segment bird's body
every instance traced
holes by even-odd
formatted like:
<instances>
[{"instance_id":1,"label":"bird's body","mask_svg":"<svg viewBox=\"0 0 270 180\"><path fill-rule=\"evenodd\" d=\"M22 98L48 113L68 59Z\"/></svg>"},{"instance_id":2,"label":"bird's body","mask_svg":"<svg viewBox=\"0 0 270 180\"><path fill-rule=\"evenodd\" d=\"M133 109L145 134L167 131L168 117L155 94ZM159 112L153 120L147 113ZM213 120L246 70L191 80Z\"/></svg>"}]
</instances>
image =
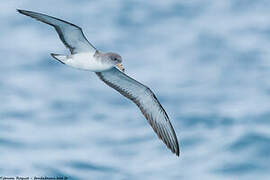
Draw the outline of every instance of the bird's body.
<instances>
[{"instance_id":1,"label":"bird's body","mask_svg":"<svg viewBox=\"0 0 270 180\"><path fill-rule=\"evenodd\" d=\"M83 70L87 70L95 72L100 72L106 70L111 69L114 65L106 63L105 64L100 56L100 52L96 51L95 53L90 52L80 53L68 55L60 55L52 54L52 56L63 63L72 67L75 68Z\"/></svg>"},{"instance_id":2,"label":"bird's body","mask_svg":"<svg viewBox=\"0 0 270 180\"><path fill-rule=\"evenodd\" d=\"M65 46L70 50L71 54L69 55L50 54L56 59L62 63L74 68L91 71L95 72L99 78L109 86L116 90L121 94L134 102L139 108L160 139L163 141L172 152L179 156L179 147L177 137L167 114L152 91L146 86L135 80L124 73L124 69L121 64L122 60L121 56L119 54L110 52L107 53L103 53L97 50L86 38L83 33L81 28L73 24L66 21L43 14L30 11L18 10L18 12L36 19L54 27Z\"/></svg>"}]
</instances>

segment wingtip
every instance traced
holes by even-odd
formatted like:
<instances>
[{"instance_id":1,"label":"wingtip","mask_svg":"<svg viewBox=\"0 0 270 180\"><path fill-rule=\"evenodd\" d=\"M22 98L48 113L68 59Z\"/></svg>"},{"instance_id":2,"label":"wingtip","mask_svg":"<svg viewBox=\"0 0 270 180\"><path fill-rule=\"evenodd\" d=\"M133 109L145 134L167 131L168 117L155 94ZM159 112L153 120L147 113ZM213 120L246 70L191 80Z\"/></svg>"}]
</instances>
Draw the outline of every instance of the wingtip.
<instances>
[{"instance_id":1,"label":"wingtip","mask_svg":"<svg viewBox=\"0 0 270 180\"><path fill-rule=\"evenodd\" d=\"M175 151L176 156L179 157L180 153L179 149L176 153Z\"/></svg>"},{"instance_id":2,"label":"wingtip","mask_svg":"<svg viewBox=\"0 0 270 180\"><path fill-rule=\"evenodd\" d=\"M16 9L18 13L19 12L20 14L27 15L27 13L28 11L20 9Z\"/></svg>"},{"instance_id":3,"label":"wingtip","mask_svg":"<svg viewBox=\"0 0 270 180\"><path fill-rule=\"evenodd\" d=\"M179 158L180 153L179 144L177 139L176 138L177 143L176 152L175 151L176 156L178 156Z\"/></svg>"},{"instance_id":4,"label":"wingtip","mask_svg":"<svg viewBox=\"0 0 270 180\"><path fill-rule=\"evenodd\" d=\"M178 157L180 156L179 146L178 145L174 148L169 148L172 152L174 154Z\"/></svg>"},{"instance_id":5,"label":"wingtip","mask_svg":"<svg viewBox=\"0 0 270 180\"><path fill-rule=\"evenodd\" d=\"M18 11L16 12L23 13L24 10L19 9L15 9Z\"/></svg>"},{"instance_id":6,"label":"wingtip","mask_svg":"<svg viewBox=\"0 0 270 180\"><path fill-rule=\"evenodd\" d=\"M18 12L25 15L30 16L28 14L32 12L30 11L20 9L16 9L17 11Z\"/></svg>"}]
</instances>

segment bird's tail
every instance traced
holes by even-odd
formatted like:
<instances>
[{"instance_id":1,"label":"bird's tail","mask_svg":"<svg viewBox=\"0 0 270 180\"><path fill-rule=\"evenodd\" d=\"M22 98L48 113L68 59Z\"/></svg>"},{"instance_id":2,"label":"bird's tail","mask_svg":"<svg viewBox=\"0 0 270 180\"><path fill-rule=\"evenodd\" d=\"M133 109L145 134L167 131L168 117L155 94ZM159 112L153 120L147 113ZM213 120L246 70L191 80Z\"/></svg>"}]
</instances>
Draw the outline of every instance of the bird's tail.
<instances>
[{"instance_id":1,"label":"bird's tail","mask_svg":"<svg viewBox=\"0 0 270 180\"><path fill-rule=\"evenodd\" d=\"M65 63L67 60L68 59L66 55L63 55L51 53L51 56L60 62L64 64L65 64Z\"/></svg>"}]
</instances>

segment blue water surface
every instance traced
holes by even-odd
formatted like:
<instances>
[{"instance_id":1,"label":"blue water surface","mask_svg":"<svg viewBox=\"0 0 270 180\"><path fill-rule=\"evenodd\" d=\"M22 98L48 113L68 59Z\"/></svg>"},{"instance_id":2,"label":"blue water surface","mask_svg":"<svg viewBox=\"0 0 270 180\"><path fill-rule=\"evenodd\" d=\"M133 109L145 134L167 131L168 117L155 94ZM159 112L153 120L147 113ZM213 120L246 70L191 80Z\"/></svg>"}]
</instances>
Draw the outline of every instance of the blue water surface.
<instances>
[{"instance_id":1,"label":"blue water surface","mask_svg":"<svg viewBox=\"0 0 270 180\"><path fill-rule=\"evenodd\" d=\"M72 1L52 1L11 0L0 2L0 135L0 176L62 176L71 179L202 179L212 180L235 179L249 180L270 178L270 32L270 1L264 0L251 1L235 0L218 1L202 0L179 1L175 0L139 1L118 0L114 1L86 1L82 0ZM68 53L53 28L16 12L17 8L45 13L69 21L82 27L89 41L102 51L118 52L123 58L127 74L150 87L155 93L169 115L178 137L181 151L180 158L173 155L157 137L137 107L118 93L104 84L94 73L73 69L54 60L49 53Z\"/></svg>"}]
</instances>

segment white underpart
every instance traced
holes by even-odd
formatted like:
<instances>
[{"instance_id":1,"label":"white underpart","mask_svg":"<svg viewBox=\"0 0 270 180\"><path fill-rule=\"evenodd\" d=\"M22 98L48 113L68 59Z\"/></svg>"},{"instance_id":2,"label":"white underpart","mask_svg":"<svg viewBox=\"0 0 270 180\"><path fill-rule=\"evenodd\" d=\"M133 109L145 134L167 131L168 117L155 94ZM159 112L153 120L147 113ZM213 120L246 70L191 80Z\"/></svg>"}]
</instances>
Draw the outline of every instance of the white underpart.
<instances>
[{"instance_id":1,"label":"white underpart","mask_svg":"<svg viewBox=\"0 0 270 180\"><path fill-rule=\"evenodd\" d=\"M76 53L78 54L73 54L69 56L66 57L68 58L64 61L63 62L68 65L72 67L84 70L88 70L96 72L107 70L113 67L113 65L108 63L102 63L100 59L96 57L94 57L94 53Z\"/></svg>"}]
</instances>

